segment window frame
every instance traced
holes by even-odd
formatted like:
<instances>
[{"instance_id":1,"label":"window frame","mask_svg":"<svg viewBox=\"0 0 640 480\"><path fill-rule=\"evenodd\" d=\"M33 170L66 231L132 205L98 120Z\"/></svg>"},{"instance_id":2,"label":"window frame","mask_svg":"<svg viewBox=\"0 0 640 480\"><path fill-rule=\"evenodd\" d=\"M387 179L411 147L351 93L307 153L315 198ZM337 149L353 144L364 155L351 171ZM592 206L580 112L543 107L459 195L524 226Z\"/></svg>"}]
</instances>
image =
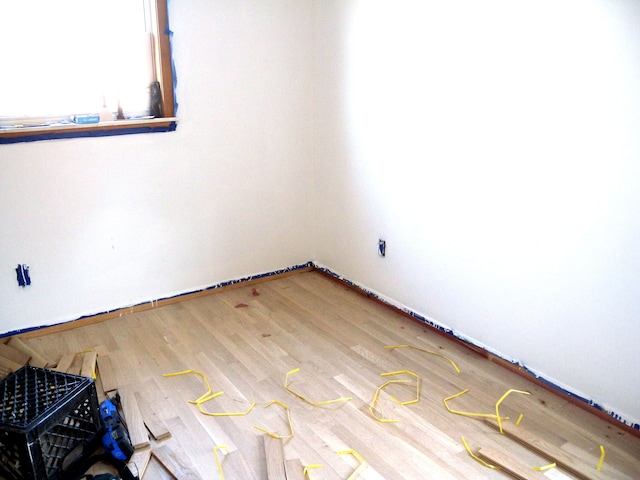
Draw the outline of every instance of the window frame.
<instances>
[{"instance_id":1,"label":"window frame","mask_svg":"<svg viewBox=\"0 0 640 480\"><path fill-rule=\"evenodd\" d=\"M148 119L120 120L91 124L77 124L29 127L30 126L0 129L0 144L27 142L68 138L123 135L142 133L175 131L177 127L176 109L177 107L174 90L175 76L173 65L171 47L171 37L172 33L169 28L168 9L168 0L150 0L151 8L154 19L153 41L154 45L154 59L156 78L160 85L163 109L163 117Z\"/></svg>"}]
</instances>

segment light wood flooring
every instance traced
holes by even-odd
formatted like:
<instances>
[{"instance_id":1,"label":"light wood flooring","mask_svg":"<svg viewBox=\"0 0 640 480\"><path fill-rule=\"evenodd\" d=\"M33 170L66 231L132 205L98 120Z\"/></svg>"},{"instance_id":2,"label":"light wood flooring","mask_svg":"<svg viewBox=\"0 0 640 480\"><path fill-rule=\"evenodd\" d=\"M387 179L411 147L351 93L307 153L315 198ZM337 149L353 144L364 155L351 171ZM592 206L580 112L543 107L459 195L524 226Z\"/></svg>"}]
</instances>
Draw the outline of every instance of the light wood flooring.
<instances>
[{"instance_id":1,"label":"light wood flooring","mask_svg":"<svg viewBox=\"0 0 640 480\"><path fill-rule=\"evenodd\" d=\"M219 450L226 480L267 480L267 469L261 428L286 436L289 430L285 409L277 404L266 406L275 400L289 406L294 436L283 441L285 459L299 459L303 465L321 464L322 468L308 470L308 479L348 479L360 463L355 456L336 452L353 449L367 462L356 478L369 479L511 479L504 471L489 469L469 456L460 438L465 438L473 452L488 446L535 468L550 463L476 418L449 413L442 400L467 388L469 392L448 402L452 409L476 413L495 413L495 404L508 389L528 391L530 395L512 393L500 405L500 414L514 420L524 413L520 427L589 465L596 479L640 479L640 440L437 333L353 291L318 272L305 272L225 291L59 333L28 339L28 344L49 357L59 358L65 353L93 349L110 355L118 385L133 388L150 402L171 431L171 437L156 443L174 448L202 479L220 479L213 452L214 446L225 445L229 451ZM204 415L191 403L207 390L199 375L161 376L190 369L204 373L213 390L225 393L201 405L208 412L242 412L255 400L256 406L247 416L216 417ZM345 396L352 400L315 407L284 389L286 373L299 367L300 371L290 376L290 389L316 403ZM377 388L387 380L410 380L405 383L391 383L380 392L377 415L397 422L379 422L368 410ZM416 398L415 378L407 374L384 377L380 373L407 370L420 376L419 402L405 405L394 402L392 396L401 401ZM147 468L144 479L167 479L171 477L154 458ZM557 468L541 473L531 471L532 478L577 479ZM458 374L445 358L409 348L388 349L384 346L408 344L443 355L454 361L462 372ZM601 473L596 471L602 444L607 452Z\"/></svg>"}]
</instances>

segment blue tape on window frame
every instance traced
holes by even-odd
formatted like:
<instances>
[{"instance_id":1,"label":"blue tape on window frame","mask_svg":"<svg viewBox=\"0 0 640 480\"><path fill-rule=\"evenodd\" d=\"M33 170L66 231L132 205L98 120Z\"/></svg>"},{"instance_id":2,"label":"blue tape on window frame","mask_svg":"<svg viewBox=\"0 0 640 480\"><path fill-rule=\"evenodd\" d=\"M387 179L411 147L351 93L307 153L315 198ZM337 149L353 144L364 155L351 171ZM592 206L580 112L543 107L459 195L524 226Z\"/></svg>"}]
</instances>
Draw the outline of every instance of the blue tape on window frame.
<instances>
[{"instance_id":1,"label":"blue tape on window frame","mask_svg":"<svg viewBox=\"0 0 640 480\"><path fill-rule=\"evenodd\" d=\"M177 122L172 121L167 125L160 125L156 126L148 125L138 127L111 129L113 130L77 130L46 132L39 132L32 135L27 134L18 136L6 137L0 137L0 144L8 144L23 143L47 140L52 140L74 138L99 137L162 132L171 132L177 130ZM165 34L168 35L172 74L174 107L174 116L177 115L178 105L176 90L177 88L177 78L174 58L173 55L173 32L170 28L169 10L170 0L166 0L167 8L167 23L165 29Z\"/></svg>"},{"instance_id":2,"label":"blue tape on window frame","mask_svg":"<svg viewBox=\"0 0 640 480\"><path fill-rule=\"evenodd\" d=\"M74 130L50 132L39 132L32 135L25 135L21 136L0 138L0 144L8 144L30 142L46 140L52 140L74 138L97 137L114 136L134 134L147 133L166 132L175 131L177 127L176 121L172 121L167 125L163 124L156 126L148 125L137 127L112 129L110 130Z\"/></svg>"},{"instance_id":3,"label":"blue tape on window frame","mask_svg":"<svg viewBox=\"0 0 640 480\"><path fill-rule=\"evenodd\" d=\"M177 89L177 78L175 64L173 54L173 32L170 28L170 17L169 13L170 5L170 0L167 0L167 23L165 31L165 34L168 35L170 48L171 67L172 71L173 86L174 112L174 116L177 116L178 108L179 104L178 104L176 91Z\"/></svg>"}]
</instances>

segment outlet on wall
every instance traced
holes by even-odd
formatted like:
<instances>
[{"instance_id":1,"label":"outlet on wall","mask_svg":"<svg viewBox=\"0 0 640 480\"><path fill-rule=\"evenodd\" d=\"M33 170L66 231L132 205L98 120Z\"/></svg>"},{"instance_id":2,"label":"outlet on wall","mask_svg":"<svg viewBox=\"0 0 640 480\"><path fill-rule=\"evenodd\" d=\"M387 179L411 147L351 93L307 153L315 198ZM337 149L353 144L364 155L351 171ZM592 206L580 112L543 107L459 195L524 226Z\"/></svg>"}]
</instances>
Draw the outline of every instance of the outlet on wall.
<instances>
[{"instance_id":1,"label":"outlet on wall","mask_svg":"<svg viewBox=\"0 0 640 480\"><path fill-rule=\"evenodd\" d=\"M16 272L18 285L21 287L25 287L31 285L31 281L29 273L29 266L25 264L19 264L15 270Z\"/></svg>"}]
</instances>

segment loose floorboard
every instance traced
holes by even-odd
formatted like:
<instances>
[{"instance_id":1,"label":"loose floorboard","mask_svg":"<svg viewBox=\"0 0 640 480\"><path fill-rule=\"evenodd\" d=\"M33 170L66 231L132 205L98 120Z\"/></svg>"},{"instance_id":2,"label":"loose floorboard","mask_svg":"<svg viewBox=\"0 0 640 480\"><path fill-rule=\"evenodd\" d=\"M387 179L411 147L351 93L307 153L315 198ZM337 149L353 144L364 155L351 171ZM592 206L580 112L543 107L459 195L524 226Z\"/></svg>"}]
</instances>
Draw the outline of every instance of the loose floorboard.
<instances>
[{"instance_id":1,"label":"loose floorboard","mask_svg":"<svg viewBox=\"0 0 640 480\"><path fill-rule=\"evenodd\" d=\"M108 352L114 383L138 390L172 434L161 441L150 440L152 448L165 446L184 453L184 461L201 479L220 479L212 449L219 444L227 447L221 462L226 479L265 480L268 471L260 425L286 435L289 428L285 409L267 403L277 400L290 408L294 436L282 441L285 459L324 466L309 471L309 480L347 479L361 464L356 456L336 452L353 449L367 462L357 478L398 480L449 479L509 479L507 472L486 468L468 454L460 438L464 437L475 454L484 446L535 468L550 462L477 419L448 412L442 399L468 389L466 393L448 402L453 409L476 413L495 413L495 404L508 389L527 390L531 395L511 395L500 405L500 413L514 420L523 412L522 424L546 442L596 469L602 444L607 454L599 478L618 479L640 478L640 440L466 348L316 272L306 272L250 286L241 287L24 341L45 358L61 359L65 354L83 352L99 346ZM378 422L368 410L377 388L393 377L382 377L381 373L403 370L412 371L421 378L419 402L401 406L391 396L408 400L416 394L415 384L391 384L380 392L377 409L382 417L396 422ZM198 398L208 390L199 375L161 376L190 369L204 373L213 391L225 393L200 405L206 413L237 413L233 416L203 415L191 401ZM314 406L284 389L286 372L300 368L290 379L293 390L315 402L350 396L349 402ZM170 475L153 457L146 468L145 479L170 479ZM389 349L384 346L408 344L438 353L455 362L462 372L457 373L447 359L408 348ZM576 479L567 473L557 469L538 474L551 479ZM247 411L254 401L256 406L247 415L238 414Z\"/></svg>"}]
</instances>

